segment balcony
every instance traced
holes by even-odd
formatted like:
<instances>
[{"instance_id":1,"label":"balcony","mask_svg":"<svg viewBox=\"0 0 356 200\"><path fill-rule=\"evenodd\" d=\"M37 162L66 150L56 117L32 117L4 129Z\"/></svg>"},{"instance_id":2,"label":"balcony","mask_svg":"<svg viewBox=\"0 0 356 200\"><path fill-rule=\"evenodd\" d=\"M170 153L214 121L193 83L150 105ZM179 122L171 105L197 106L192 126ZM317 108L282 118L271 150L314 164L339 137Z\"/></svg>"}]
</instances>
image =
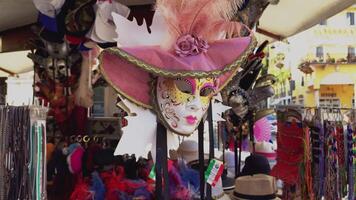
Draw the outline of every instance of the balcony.
<instances>
[{"instance_id":1,"label":"balcony","mask_svg":"<svg viewBox=\"0 0 356 200\"><path fill-rule=\"evenodd\" d=\"M310 74L314 72L312 65L323 65L342 64L356 64L356 56L354 56L348 55L348 56L344 58L341 56L336 54L335 57L330 57L330 56L325 59L324 58L324 57L315 58L307 61L305 61L300 64L299 63L298 69L302 72L306 74Z\"/></svg>"}]
</instances>

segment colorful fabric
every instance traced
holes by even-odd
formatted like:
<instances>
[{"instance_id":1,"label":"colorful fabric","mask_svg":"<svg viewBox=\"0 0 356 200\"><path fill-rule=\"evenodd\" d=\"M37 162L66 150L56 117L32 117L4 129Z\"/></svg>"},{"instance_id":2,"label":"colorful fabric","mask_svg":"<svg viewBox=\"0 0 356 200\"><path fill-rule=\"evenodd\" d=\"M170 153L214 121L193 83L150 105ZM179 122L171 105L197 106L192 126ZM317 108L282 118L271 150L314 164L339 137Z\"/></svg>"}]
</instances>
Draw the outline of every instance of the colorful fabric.
<instances>
[{"instance_id":1,"label":"colorful fabric","mask_svg":"<svg viewBox=\"0 0 356 200\"><path fill-rule=\"evenodd\" d=\"M271 175L276 177L276 178L280 179L284 182L292 185L297 183L299 179L299 167L303 160L304 151L303 130L300 124L294 122L292 123L280 122L279 120L278 124L277 143L278 148L277 151L277 164L272 168Z\"/></svg>"},{"instance_id":2,"label":"colorful fabric","mask_svg":"<svg viewBox=\"0 0 356 200\"><path fill-rule=\"evenodd\" d=\"M338 167L337 150L336 133L336 129L334 125L330 122L325 122L326 136L326 166L325 193L325 200L331 200L340 199L339 191L338 172L339 171Z\"/></svg>"},{"instance_id":3,"label":"colorful fabric","mask_svg":"<svg viewBox=\"0 0 356 200\"><path fill-rule=\"evenodd\" d=\"M353 145L353 133L352 126L349 124L347 127L347 160L348 184L350 188L348 191L348 200L353 200L355 197L355 189L351 187L354 185L355 185L355 180L356 172L354 171L355 169L353 162L353 156L354 156L352 151Z\"/></svg>"}]
</instances>

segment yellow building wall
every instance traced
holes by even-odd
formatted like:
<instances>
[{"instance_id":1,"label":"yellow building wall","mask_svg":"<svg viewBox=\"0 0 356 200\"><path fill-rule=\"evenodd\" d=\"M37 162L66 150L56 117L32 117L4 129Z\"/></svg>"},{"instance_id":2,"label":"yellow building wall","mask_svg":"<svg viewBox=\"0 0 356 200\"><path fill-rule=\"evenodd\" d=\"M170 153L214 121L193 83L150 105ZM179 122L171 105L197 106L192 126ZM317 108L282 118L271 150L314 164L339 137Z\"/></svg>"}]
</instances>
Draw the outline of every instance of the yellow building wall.
<instances>
[{"instance_id":1,"label":"yellow building wall","mask_svg":"<svg viewBox=\"0 0 356 200\"><path fill-rule=\"evenodd\" d=\"M323 67L319 66L317 67L313 67L314 70L313 75L314 89L319 89L320 87L320 83L326 76L332 74L330 73L339 72L345 74L346 76L354 81L355 84L356 82L356 63L354 64L327 64Z\"/></svg>"},{"instance_id":2,"label":"yellow building wall","mask_svg":"<svg viewBox=\"0 0 356 200\"><path fill-rule=\"evenodd\" d=\"M314 71L312 75L308 77L305 77L305 83L304 87L298 86L293 92L293 97L295 97L297 104L301 94L304 98L304 106L311 107L316 106L315 97L315 91L319 89L319 98L323 98L326 93L331 94L333 93L336 94L336 98L340 99L341 107L345 107L348 108L352 107L352 100L354 97L354 91L355 93L354 85L356 85L356 64L329 64L322 66L314 66L313 69ZM326 77L331 74L336 72L341 73L346 77L339 77L343 79L347 78L352 80L354 84L346 85L320 85L321 81Z\"/></svg>"},{"instance_id":3,"label":"yellow building wall","mask_svg":"<svg viewBox=\"0 0 356 200\"><path fill-rule=\"evenodd\" d=\"M292 101L297 104L302 104L310 108L318 105L316 94L321 98L327 93L332 93L336 94L336 98L340 99L340 103L342 107L352 107L352 100L356 91L356 67L356 63L337 63L331 64L330 60L340 61L347 58L348 48L353 46L356 50L356 25L351 25L347 13L352 12L356 13L356 4L328 19L326 25L317 25L295 36L288 39L289 46L284 52L288 61L286 65L290 67L292 76L291 77L295 82L295 88L292 94ZM312 63L319 62L319 64L311 64L311 68L315 71L311 74L307 75L298 70L298 66L305 61ZM317 47L322 47L323 53L323 60L316 57L316 53ZM341 82L346 79L353 85L342 85L336 84ZM331 85L319 85L322 81L326 82L327 76ZM335 73L339 75L330 78L329 76Z\"/></svg>"},{"instance_id":4,"label":"yellow building wall","mask_svg":"<svg viewBox=\"0 0 356 200\"><path fill-rule=\"evenodd\" d=\"M340 101L340 106L346 108L351 108L352 106L352 100L354 96L354 85L322 85L320 89L320 95L321 99L324 95L336 94L336 99L337 97Z\"/></svg>"}]
</instances>

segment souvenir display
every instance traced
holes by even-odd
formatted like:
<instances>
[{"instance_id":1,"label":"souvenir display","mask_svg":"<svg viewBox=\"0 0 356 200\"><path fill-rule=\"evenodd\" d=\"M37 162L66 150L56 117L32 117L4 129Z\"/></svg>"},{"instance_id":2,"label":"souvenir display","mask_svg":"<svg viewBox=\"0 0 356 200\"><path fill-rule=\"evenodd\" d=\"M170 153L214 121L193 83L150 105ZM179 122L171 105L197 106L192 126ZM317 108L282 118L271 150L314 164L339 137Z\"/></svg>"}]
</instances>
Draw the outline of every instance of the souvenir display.
<instances>
[{"instance_id":1,"label":"souvenir display","mask_svg":"<svg viewBox=\"0 0 356 200\"><path fill-rule=\"evenodd\" d=\"M302 108L285 106L277 111L278 120L277 143L278 148L276 152L277 157L276 159L277 163L272 169L270 174L283 181L283 199L294 199L298 198L305 199L322 199L320 198L332 199L353 198L354 193L346 188L353 184L354 176L351 172L352 168L350 164L350 153L344 152L352 152L346 149L352 142L352 137L347 137L354 132L354 126L352 122L348 122L346 130L342 126L341 116L340 112L333 120L321 120L324 112L328 112L328 110L318 109L313 115L308 109L303 120L302 115ZM349 160L348 164L346 164L347 157Z\"/></svg>"},{"instance_id":2,"label":"souvenir display","mask_svg":"<svg viewBox=\"0 0 356 200\"><path fill-rule=\"evenodd\" d=\"M46 108L35 106L24 106L20 107L8 106L0 106L0 158L2 161L0 165L0 199L46 199L46 173L46 118L48 109Z\"/></svg>"},{"instance_id":3,"label":"souvenir display","mask_svg":"<svg viewBox=\"0 0 356 200\"><path fill-rule=\"evenodd\" d=\"M271 68L281 71L282 64L273 60L277 44L267 46L271 40L257 41L254 31L290 44L289 33L278 35L265 27L266 18L260 18L268 6L278 4L279 0L77 0L33 0L33 8L38 10L37 23L30 26L35 38L29 38L26 48L31 49L27 55L33 62L34 78L33 82L34 101L32 106L0 106L0 161L0 200L15 199L84 200L178 200L213 199L217 200L278 199L290 200L299 199L318 200L355 199L356 160L355 153L356 113L354 109L334 108L330 117L330 110L322 107L306 107L311 98L305 96L305 106L283 106L292 102L302 102L300 93L292 80L280 80ZM307 61L298 67L305 73L313 74L318 71L312 62ZM314 85L314 96L325 104L325 90ZM276 94L280 97L287 93L292 99L269 99ZM285 2L281 3L275 10L282 10ZM347 13L351 25L353 14ZM284 59L289 56L277 54ZM326 85L322 79L319 85Z\"/></svg>"}]
</instances>

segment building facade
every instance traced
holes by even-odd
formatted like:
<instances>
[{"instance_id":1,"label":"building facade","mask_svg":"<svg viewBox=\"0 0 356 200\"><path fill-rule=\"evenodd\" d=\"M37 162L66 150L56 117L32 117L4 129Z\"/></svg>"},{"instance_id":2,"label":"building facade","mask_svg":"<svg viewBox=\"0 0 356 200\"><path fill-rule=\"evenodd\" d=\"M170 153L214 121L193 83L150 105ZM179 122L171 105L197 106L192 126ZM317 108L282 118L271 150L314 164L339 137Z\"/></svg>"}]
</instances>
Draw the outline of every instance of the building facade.
<instances>
[{"instance_id":1,"label":"building facade","mask_svg":"<svg viewBox=\"0 0 356 200\"><path fill-rule=\"evenodd\" d=\"M291 103L302 105L308 107L339 107L348 108L355 107L356 81L356 58L355 54L356 42L356 27L355 23L356 5L351 7L328 19L323 21L318 25L293 37L288 39L289 54L294 56L290 57L291 73L291 79L295 81L295 88L292 93L292 99Z\"/></svg>"}]
</instances>

